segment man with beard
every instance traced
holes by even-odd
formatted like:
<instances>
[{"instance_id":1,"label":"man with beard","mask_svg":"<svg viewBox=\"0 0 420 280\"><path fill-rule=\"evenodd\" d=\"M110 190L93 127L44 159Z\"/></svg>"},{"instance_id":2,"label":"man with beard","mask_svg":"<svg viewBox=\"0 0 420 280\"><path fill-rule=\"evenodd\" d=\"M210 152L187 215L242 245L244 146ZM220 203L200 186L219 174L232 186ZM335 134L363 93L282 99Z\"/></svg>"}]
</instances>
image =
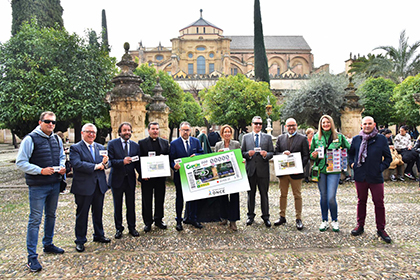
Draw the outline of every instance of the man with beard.
<instances>
[{"instance_id":1,"label":"man with beard","mask_svg":"<svg viewBox=\"0 0 420 280\"><path fill-rule=\"evenodd\" d=\"M362 119L362 129L358 135L354 137L348 154L350 167L354 170L354 176L358 199L357 208L357 226L350 232L354 237L363 234L365 222L368 193L369 188L372 195L372 200L375 207L375 213L377 233L386 243L391 243L391 239L385 230L385 226L384 187L383 171L388 168L392 160L392 158L386 137L378 133L374 120L371 116L367 116Z\"/></svg>"},{"instance_id":2,"label":"man with beard","mask_svg":"<svg viewBox=\"0 0 420 280\"><path fill-rule=\"evenodd\" d=\"M152 223L161 229L166 229L167 226L163 220L164 214L164 203L166 186L165 185L166 177L148 178L144 178L140 176L142 195L142 213L144 224L145 224L144 231L149 233ZM169 155L169 145L168 141L159 137L159 124L156 122L151 122L148 126L148 130L149 136L139 141L140 151L140 157L149 156ZM153 194L155 199L154 215L152 219Z\"/></svg>"},{"instance_id":3,"label":"man with beard","mask_svg":"<svg viewBox=\"0 0 420 280\"><path fill-rule=\"evenodd\" d=\"M301 192L302 180L305 174L301 173L299 174L294 174L279 176L280 198L280 218L274 223L275 227L286 223L286 218L287 198L289 186L290 185L294 196L294 200L296 216L296 226L298 230L303 230L303 224L301 219L302 207L302 197ZM303 168L304 169L309 159L309 145L306 136L297 133L297 124L296 119L290 118L285 121L287 132L287 134L283 134L278 137L275 150L275 154L279 154L290 155L291 153L300 152Z\"/></svg>"},{"instance_id":4,"label":"man with beard","mask_svg":"<svg viewBox=\"0 0 420 280\"><path fill-rule=\"evenodd\" d=\"M183 229L182 223L183 221L182 217L183 203L182 185L181 184L179 170L181 167L179 163L175 163L175 160L186 157L192 157L199 154L203 154L203 150L200 143L198 139L190 137L191 127L190 123L186 122L182 122L179 129L181 136L171 142L170 149L170 159L171 167L174 171L174 181L176 189L176 218L177 222L176 231L182 231ZM200 222L197 222L197 201L190 201L186 203L188 218L186 222L191 224L196 228L200 229L203 227Z\"/></svg>"},{"instance_id":5,"label":"man with beard","mask_svg":"<svg viewBox=\"0 0 420 280\"><path fill-rule=\"evenodd\" d=\"M129 232L133 237L138 237L139 233L136 229L135 198L136 180L135 168L140 174L140 168L138 156L139 154L139 145L130 139L132 134L132 128L131 124L127 122L124 122L119 125L118 131L120 138L111 140L108 144L108 148L109 158L111 162L111 170L109 178L109 184L113 193L114 211L114 219L116 230L115 239L121 239L124 228L122 224L122 209L123 197L125 193L126 216ZM137 160L135 160L134 156L137 156Z\"/></svg>"}]
</instances>

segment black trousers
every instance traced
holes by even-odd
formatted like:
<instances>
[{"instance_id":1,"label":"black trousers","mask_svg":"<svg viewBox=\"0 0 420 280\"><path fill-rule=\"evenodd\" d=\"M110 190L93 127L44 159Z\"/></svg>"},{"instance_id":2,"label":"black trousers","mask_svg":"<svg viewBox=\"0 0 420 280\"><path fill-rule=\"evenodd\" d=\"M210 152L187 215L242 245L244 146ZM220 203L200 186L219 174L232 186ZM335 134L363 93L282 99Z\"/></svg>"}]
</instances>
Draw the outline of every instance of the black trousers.
<instances>
[{"instance_id":1,"label":"black trousers","mask_svg":"<svg viewBox=\"0 0 420 280\"><path fill-rule=\"evenodd\" d=\"M141 186L142 194L142 212L143 220L145 225L150 225L154 222L161 222L164 216L164 204L166 187L165 184L166 178L152 178L148 180L142 180ZM153 195L154 197L154 215L152 214L153 210Z\"/></svg>"},{"instance_id":2,"label":"black trousers","mask_svg":"<svg viewBox=\"0 0 420 280\"><path fill-rule=\"evenodd\" d=\"M177 222L181 222L183 220L182 216L183 206L184 201L183 198L182 190L179 173L174 175L174 181L176 189L176 201L175 205L176 209L176 218ZM186 215L185 219L189 221L190 222L196 222L197 220L197 202L195 201L191 201L186 203Z\"/></svg>"},{"instance_id":3,"label":"black trousers","mask_svg":"<svg viewBox=\"0 0 420 280\"><path fill-rule=\"evenodd\" d=\"M262 214L261 218L265 220L269 218L269 204L268 197L269 181L269 177L258 177L255 172L253 176L249 177L248 178L250 185L250 191L248 191L248 212L247 214L248 218L254 219L255 215L255 199L257 187L257 185L259 190L261 199L261 210Z\"/></svg>"},{"instance_id":4,"label":"black trousers","mask_svg":"<svg viewBox=\"0 0 420 280\"><path fill-rule=\"evenodd\" d=\"M103 210L104 194L100 191L99 185L97 185L93 194L89 196L79 195L75 194L75 202L77 206L76 211L75 235L76 237L75 244L83 244L87 242L87 237L86 239L88 224L89 211L92 205L92 216L94 233L94 237L104 237L103 223L102 222Z\"/></svg>"},{"instance_id":5,"label":"black trousers","mask_svg":"<svg viewBox=\"0 0 420 280\"><path fill-rule=\"evenodd\" d=\"M112 188L114 207L114 221L116 229L121 231L125 230L122 224L123 197L125 193L126 217L129 230L134 230L136 227L135 199L135 186L130 186L128 180L127 175L122 184L119 188Z\"/></svg>"},{"instance_id":6,"label":"black trousers","mask_svg":"<svg viewBox=\"0 0 420 280\"><path fill-rule=\"evenodd\" d=\"M235 221L240 220L240 208L239 193L232 193L234 194L224 195L220 197L221 201L221 217L222 219L226 219L230 221Z\"/></svg>"}]
</instances>

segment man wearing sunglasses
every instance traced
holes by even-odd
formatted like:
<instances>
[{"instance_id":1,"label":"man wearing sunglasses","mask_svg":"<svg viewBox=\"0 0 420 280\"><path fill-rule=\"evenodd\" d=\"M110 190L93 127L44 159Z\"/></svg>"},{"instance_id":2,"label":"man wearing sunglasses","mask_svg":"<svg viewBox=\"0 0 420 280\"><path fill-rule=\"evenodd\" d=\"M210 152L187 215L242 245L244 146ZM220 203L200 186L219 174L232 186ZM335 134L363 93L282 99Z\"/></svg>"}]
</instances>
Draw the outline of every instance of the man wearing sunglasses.
<instances>
[{"instance_id":1,"label":"man wearing sunglasses","mask_svg":"<svg viewBox=\"0 0 420 280\"><path fill-rule=\"evenodd\" d=\"M262 218L266 227L271 227L271 223L269 219L269 205L268 198L269 180L270 176L269 171L269 161L273 156L274 150L271 136L261 132L262 128L262 118L256 115L252 120L252 127L253 131L243 136L243 140L241 150L242 150L243 158L246 159L246 169L251 190L248 193L248 202L247 225L252 225L255 217L255 199L257 184L260 193L261 203Z\"/></svg>"},{"instance_id":2,"label":"man wearing sunglasses","mask_svg":"<svg viewBox=\"0 0 420 280\"><path fill-rule=\"evenodd\" d=\"M56 215L56 211L60 190L60 182L65 172L65 162L66 158L61 139L54 134L54 130L56 122L56 117L54 113L47 111L40 114L39 124L29 135L25 137L21 143L17 157L16 162L17 167L25 173L26 182L29 189L29 199L30 209L27 233L27 241L28 261L27 266L31 272L41 271L42 267L38 260L36 251L38 240L39 229L42 218L42 214L45 208L43 247L44 253L63 254L64 250L55 246L53 243L54 230Z\"/></svg>"}]
</instances>

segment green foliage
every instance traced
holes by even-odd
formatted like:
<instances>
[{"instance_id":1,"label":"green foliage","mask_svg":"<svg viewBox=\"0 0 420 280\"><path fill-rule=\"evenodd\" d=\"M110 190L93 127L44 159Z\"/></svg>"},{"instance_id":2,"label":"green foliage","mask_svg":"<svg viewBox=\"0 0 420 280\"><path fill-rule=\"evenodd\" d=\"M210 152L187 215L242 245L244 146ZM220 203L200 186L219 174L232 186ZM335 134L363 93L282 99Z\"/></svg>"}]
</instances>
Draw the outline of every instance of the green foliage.
<instances>
[{"instance_id":1,"label":"green foliage","mask_svg":"<svg viewBox=\"0 0 420 280\"><path fill-rule=\"evenodd\" d=\"M265 47L264 42L263 30L262 26L260 6L260 0L255 0L254 5L254 63L255 81L262 81L266 82L270 85L270 80L268 68L268 64Z\"/></svg>"},{"instance_id":2,"label":"green foliage","mask_svg":"<svg viewBox=\"0 0 420 280\"><path fill-rule=\"evenodd\" d=\"M317 127L320 117L325 114L330 115L338 126L340 125L340 109L343 103L344 89L348 86L348 81L346 77L341 75L337 76L326 73L321 73L323 74L312 75L309 81L302 83L301 87L295 91L288 91L285 93L286 101L281 110L281 118L283 122L290 117L295 118L299 125L304 125L305 124L312 127Z\"/></svg>"},{"instance_id":3,"label":"green foliage","mask_svg":"<svg viewBox=\"0 0 420 280\"><path fill-rule=\"evenodd\" d=\"M200 125L204 122L201 109L198 103L194 99L190 93L185 93L182 89L173 79L169 74L163 71L156 72L155 68L151 67L144 63L135 69L134 73L142 78L143 82L140 86L145 94L154 95L153 90L157 82L156 78L159 77L161 86L163 90L162 95L167 99L165 103L170 108L169 121L169 126L172 128L177 127L182 121L187 120L194 126L196 125Z\"/></svg>"},{"instance_id":4,"label":"green foliage","mask_svg":"<svg viewBox=\"0 0 420 280\"><path fill-rule=\"evenodd\" d=\"M229 124L237 130L244 128L251 123L252 118L257 115L264 117L266 114L265 105L266 107L268 98L273 106L271 118L277 121L279 114L279 107L276 103L276 98L271 92L268 84L264 82L256 82L249 79L245 76L241 74L235 76L221 77L215 85L207 89L202 90L199 94L202 101L205 114L210 123L223 124Z\"/></svg>"},{"instance_id":5,"label":"green foliage","mask_svg":"<svg viewBox=\"0 0 420 280\"><path fill-rule=\"evenodd\" d=\"M35 16L37 23L40 27L54 27L56 23L61 27L63 27L63 18L62 20L63 9L60 4L60 0L11 0L12 12L12 35L15 35L19 30L21 26L25 21L29 22Z\"/></svg>"},{"instance_id":6,"label":"green foliage","mask_svg":"<svg viewBox=\"0 0 420 280\"><path fill-rule=\"evenodd\" d=\"M405 34L405 30L403 30L400 35L399 44L398 48L391 46L379 46L373 50L384 50L392 62L392 69L394 74L393 78L399 83L409 76L418 74L420 71L420 55L416 54L417 50L420 46L420 41L416 41L411 47L408 43L408 38Z\"/></svg>"},{"instance_id":7,"label":"green foliage","mask_svg":"<svg viewBox=\"0 0 420 280\"><path fill-rule=\"evenodd\" d=\"M105 94L113 87L110 81L116 72L115 59L111 58L95 44L88 44L87 40L59 28L42 28L33 22L29 24L23 24L19 32L7 42L0 45L0 74L0 121L15 134L22 137L32 130L37 123L40 113L47 110L55 112L58 120L64 122L60 130L65 130L71 122L78 125L83 121L93 122L104 117L109 118L109 107L105 100ZM58 123L56 130L60 129Z\"/></svg>"},{"instance_id":8,"label":"green foliage","mask_svg":"<svg viewBox=\"0 0 420 280\"><path fill-rule=\"evenodd\" d=\"M370 78L363 83L359 88L357 92L361 98L361 104L363 104L365 108L363 115L366 116L372 116L377 124L378 125L386 125L394 122L394 102L390 99L392 99L393 92L396 85L392 80L381 78Z\"/></svg>"},{"instance_id":9,"label":"green foliage","mask_svg":"<svg viewBox=\"0 0 420 280\"><path fill-rule=\"evenodd\" d=\"M396 86L394 90L392 99L395 103L396 119L397 123L409 125L413 126L417 126L420 122L420 116L419 112L420 106L414 102L413 94L420 93L420 74L414 76L416 77L411 76L407 78L400 84Z\"/></svg>"},{"instance_id":10,"label":"green foliage","mask_svg":"<svg viewBox=\"0 0 420 280\"><path fill-rule=\"evenodd\" d=\"M390 59L386 59L382 54L377 55L373 55L369 53L366 58L365 56L360 57L353 62L350 66L350 73L354 73L355 75L359 75L376 78L379 77L393 77L392 66L392 62Z\"/></svg>"}]
</instances>

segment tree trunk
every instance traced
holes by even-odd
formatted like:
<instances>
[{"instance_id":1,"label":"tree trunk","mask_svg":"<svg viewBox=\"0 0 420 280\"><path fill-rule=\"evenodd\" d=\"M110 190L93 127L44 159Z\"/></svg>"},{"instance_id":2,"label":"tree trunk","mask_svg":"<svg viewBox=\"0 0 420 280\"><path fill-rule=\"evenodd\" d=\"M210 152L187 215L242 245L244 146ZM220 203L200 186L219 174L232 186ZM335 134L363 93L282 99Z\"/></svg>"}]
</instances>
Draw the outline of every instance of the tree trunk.
<instances>
[{"instance_id":1,"label":"tree trunk","mask_svg":"<svg viewBox=\"0 0 420 280\"><path fill-rule=\"evenodd\" d=\"M73 123L74 128L75 142L76 143L80 141L81 141L81 134L82 122L81 117L78 117L74 119L72 123Z\"/></svg>"}]
</instances>

